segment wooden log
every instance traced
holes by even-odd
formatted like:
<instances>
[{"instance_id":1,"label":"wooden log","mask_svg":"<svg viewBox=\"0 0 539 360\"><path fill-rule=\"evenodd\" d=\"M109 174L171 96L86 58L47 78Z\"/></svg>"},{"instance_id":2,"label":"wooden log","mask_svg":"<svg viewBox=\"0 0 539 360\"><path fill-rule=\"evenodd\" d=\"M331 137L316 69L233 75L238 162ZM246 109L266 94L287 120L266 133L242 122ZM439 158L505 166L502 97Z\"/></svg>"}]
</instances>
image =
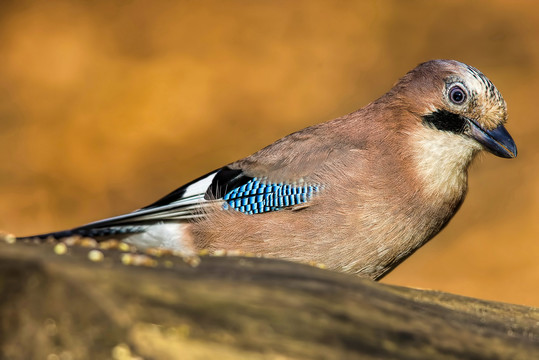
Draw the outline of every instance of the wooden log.
<instances>
[{"instance_id":1,"label":"wooden log","mask_svg":"<svg viewBox=\"0 0 539 360\"><path fill-rule=\"evenodd\" d=\"M539 359L539 310L529 307L486 301L438 292L391 286L302 264L263 258L205 256L187 261L177 256L158 254L154 256L134 254L116 249L95 249L90 247L19 243L9 244L0 242L0 359L330 359Z\"/></svg>"}]
</instances>

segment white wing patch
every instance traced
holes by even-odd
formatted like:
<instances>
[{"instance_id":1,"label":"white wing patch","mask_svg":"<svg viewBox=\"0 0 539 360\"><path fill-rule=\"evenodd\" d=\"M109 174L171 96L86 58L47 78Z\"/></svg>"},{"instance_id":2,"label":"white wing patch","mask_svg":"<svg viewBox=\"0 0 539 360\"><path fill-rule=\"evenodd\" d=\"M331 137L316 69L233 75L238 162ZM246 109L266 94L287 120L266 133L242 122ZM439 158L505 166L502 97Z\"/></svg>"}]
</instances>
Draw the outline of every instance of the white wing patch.
<instances>
[{"instance_id":1,"label":"white wing patch","mask_svg":"<svg viewBox=\"0 0 539 360\"><path fill-rule=\"evenodd\" d=\"M213 180L217 173L218 172L214 172L209 174L205 177L194 183L186 187L185 192L182 199L178 200L180 201L184 198L187 198L193 196L202 195L202 198L210 186Z\"/></svg>"},{"instance_id":2,"label":"white wing patch","mask_svg":"<svg viewBox=\"0 0 539 360\"><path fill-rule=\"evenodd\" d=\"M197 181L187 186L180 198L165 205L144 208L136 210L130 213L90 223L83 227L101 227L126 224L126 223L152 221L169 220L186 220L204 216L203 209L218 200L206 200L204 197L206 192L217 172L213 172Z\"/></svg>"}]
</instances>

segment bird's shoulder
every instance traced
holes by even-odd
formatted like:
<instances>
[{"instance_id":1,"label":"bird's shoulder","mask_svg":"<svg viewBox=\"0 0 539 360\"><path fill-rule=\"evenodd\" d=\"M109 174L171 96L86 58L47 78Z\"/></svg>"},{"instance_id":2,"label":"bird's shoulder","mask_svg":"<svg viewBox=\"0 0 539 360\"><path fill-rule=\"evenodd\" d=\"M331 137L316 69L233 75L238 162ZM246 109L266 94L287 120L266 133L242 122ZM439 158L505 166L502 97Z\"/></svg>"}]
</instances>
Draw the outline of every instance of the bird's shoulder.
<instances>
[{"instance_id":1,"label":"bird's shoulder","mask_svg":"<svg viewBox=\"0 0 539 360\"><path fill-rule=\"evenodd\" d=\"M301 179L307 180L319 178L327 168L344 166L353 162L357 164L365 158L369 140L369 132L364 129L365 122L361 121L359 114L353 113L336 119L309 127L293 133L278 140L251 155L230 164L226 167L236 170L241 170L245 175L254 177L263 178L278 182L291 182Z\"/></svg>"}]
</instances>

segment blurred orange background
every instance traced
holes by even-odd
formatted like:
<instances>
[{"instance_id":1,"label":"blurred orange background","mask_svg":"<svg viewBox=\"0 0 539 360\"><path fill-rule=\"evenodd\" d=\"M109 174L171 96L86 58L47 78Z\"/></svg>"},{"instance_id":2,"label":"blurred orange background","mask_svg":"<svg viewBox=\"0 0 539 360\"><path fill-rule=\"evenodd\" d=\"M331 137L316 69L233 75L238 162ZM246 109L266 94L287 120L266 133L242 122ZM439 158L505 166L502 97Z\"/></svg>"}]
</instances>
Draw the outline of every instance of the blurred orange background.
<instances>
[{"instance_id":1,"label":"blurred orange background","mask_svg":"<svg viewBox=\"0 0 539 360\"><path fill-rule=\"evenodd\" d=\"M487 299L539 306L539 190L537 98L539 89L539 4L529 1L464 1L438 2L404 1L156 1L4 1L0 3L0 210L0 229L22 235L59 230L130 211L143 206L196 177L249 154L291 132L351 112L380 96L404 73L421 62L435 58L453 58L480 68L496 85L508 103L510 119L507 127L518 145L519 157L510 161L484 154L470 171L470 192L461 210L445 230L383 280L387 283L440 290Z\"/></svg>"}]
</instances>

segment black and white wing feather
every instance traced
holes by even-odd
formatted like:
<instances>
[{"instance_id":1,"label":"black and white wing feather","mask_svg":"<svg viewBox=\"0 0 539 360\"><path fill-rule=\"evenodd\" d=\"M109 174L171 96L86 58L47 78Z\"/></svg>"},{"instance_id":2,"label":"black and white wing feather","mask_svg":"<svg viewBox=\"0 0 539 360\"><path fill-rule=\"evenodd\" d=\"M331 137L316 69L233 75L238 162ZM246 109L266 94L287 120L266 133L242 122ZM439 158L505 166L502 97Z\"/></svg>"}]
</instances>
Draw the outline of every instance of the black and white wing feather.
<instances>
[{"instance_id":1,"label":"black and white wing feather","mask_svg":"<svg viewBox=\"0 0 539 360\"><path fill-rule=\"evenodd\" d=\"M76 235L93 237L112 236L119 236L143 232L150 226L157 223L161 224L169 222L184 222L205 216L204 208L217 202L222 203L223 210L232 211L238 211L250 215L275 211L305 203L323 187L317 184L273 182L266 179L248 176L240 169L233 169L229 167L224 167L199 178L179 188L157 201L145 207L130 213L94 222L69 230L39 235L30 237L46 238L50 236L60 238Z\"/></svg>"}]
</instances>

